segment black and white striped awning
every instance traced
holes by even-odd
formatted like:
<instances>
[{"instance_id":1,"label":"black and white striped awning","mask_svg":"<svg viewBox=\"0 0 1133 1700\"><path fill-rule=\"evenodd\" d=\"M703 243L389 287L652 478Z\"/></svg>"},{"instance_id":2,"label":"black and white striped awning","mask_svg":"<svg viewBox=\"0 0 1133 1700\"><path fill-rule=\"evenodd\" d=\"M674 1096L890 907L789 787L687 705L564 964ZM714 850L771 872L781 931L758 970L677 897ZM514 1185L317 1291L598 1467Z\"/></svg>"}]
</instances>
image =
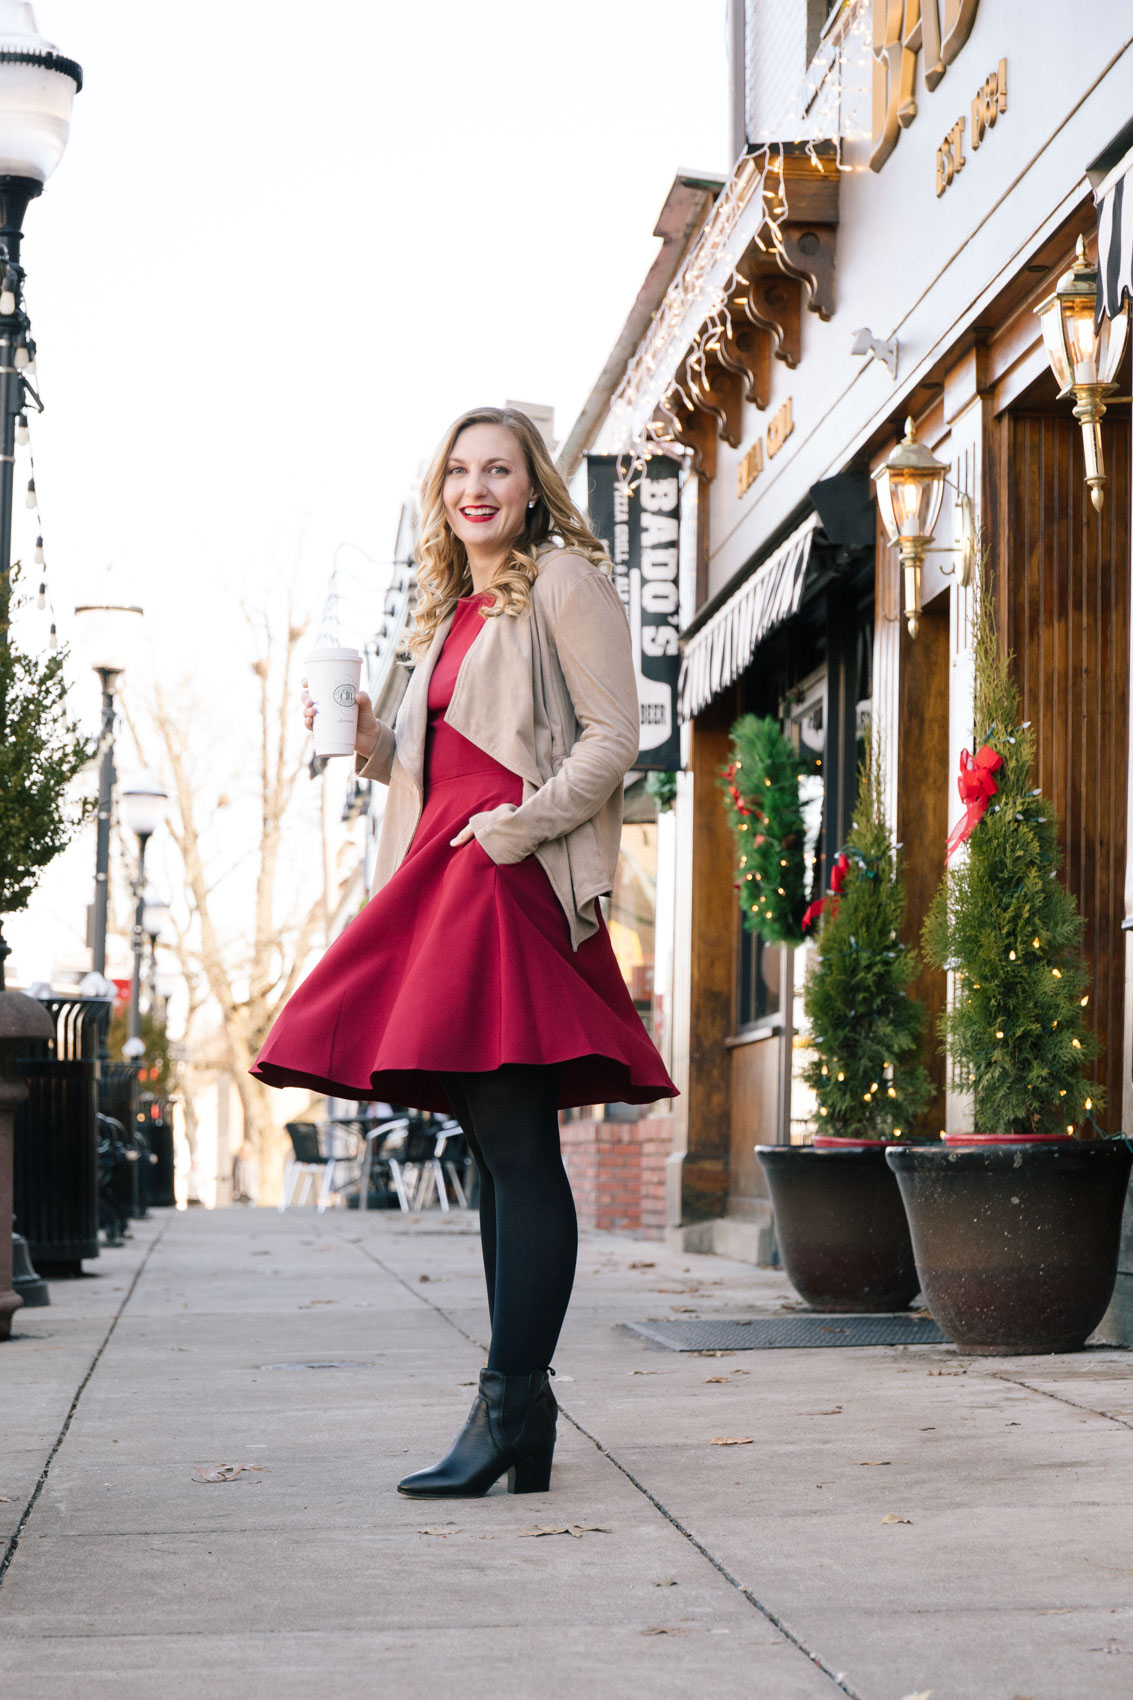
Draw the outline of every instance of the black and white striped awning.
<instances>
[{"instance_id":1,"label":"black and white striped awning","mask_svg":"<svg viewBox=\"0 0 1133 1700\"><path fill-rule=\"evenodd\" d=\"M1128 146L1116 159L1110 154L1103 170L1092 170L1089 174L1093 185L1098 218L1099 312L1112 319L1121 311L1124 299L1133 299L1133 146Z\"/></svg>"},{"instance_id":2,"label":"black and white striped awning","mask_svg":"<svg viewBox=\"0 0 1133 1700\"><path fill-rule=\"evenodd\" d=\"M746 669L760 643L771 631L799 610L814 536L819 523L817 514L811 514L720 606L692 625L682 639L683 658L678 686L678 713L682 722L691 719Z\"/></svg>"}]
</instances>

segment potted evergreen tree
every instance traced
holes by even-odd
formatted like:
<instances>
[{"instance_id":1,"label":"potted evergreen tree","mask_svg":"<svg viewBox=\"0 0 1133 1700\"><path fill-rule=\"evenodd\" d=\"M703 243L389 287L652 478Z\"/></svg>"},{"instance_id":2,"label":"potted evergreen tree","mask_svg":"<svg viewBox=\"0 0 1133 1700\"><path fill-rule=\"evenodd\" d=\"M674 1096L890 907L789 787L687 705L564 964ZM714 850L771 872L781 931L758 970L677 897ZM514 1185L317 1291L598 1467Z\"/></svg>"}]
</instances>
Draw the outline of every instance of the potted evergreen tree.
<instances>
[{"instance_id":1,"label":"potted evergreen tree","mask_svg":"<svg viewBox=\"0 0 1133 1700\"><path fill-rule=\"evenodd\" d=\"M919 1288L905 1213L884 1153L893 1141L908 1140L932 1092L928 1074L919 1059L924 1028L924 1008L908 995L918 967L914 953L900 942L905 904L897 856L884 814L880 764L875 754L861 766L853 830L832 865L829 894L803 915L804 928L820 925L816 956L803 993L813 1055L802 1076L816 1096L818 1127L811 1146L756 1146L771 1192L783 1265L801 1296L818 1309L863 1312L905 1309Z\"/></svg>"},{"instance_id":2,"label":"potted evergreen tree","mask_svg":"<svg viewBox=\"0 0 1133 1700\"><path fill-rule=\"evenodd\" d=\"M1102 1317L1114 1285L1123 1204L1132 1158L1125 1140L1105 1138L1097 1119L1104 1107L1088 1073L1098 1046L1086 1023L1088 975L1082 954L1083 921L1060 877L1062 858L1052 806L1034 788L1035 738L1021 716L1009 658L1001 654L986 593L976 627L975 723L981 743L974 758L965 752L960 784L966 812L949 841L949 863L924 928L928 959L953 973L953 997L940 1028L954 1074L972 1092L975 1133L947 1136L944 1146L888 1152L907 1208L922 1289L940 1326L966 1351L1000 1354L1079 1349ZM951 860L966 842L966 857Z\"/></svg>"}]
</instances>

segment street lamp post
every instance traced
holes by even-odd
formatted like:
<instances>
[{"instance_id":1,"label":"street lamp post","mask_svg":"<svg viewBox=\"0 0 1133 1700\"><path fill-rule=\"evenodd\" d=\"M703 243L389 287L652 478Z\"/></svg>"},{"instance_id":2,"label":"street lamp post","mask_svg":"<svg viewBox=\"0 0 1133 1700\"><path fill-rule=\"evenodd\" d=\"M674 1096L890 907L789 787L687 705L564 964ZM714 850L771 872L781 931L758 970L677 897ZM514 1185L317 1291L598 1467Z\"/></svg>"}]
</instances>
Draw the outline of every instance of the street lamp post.
<instances>
[{"instance_id":1,"label":"street lamp post","mask_svg":"<svg viewBox=\"0 0 1133 1700\"><path fill-rule=\"evenodd\" d=\"M91 935L92 971L105 977L111 811L115 776L114 757L115 693L119 677L125 670L133 628L143 612L139 606L109 600L75 607L81 646L100 679L102 691L102 721L99 745L100 757L94 912Z\"/></svg>"},{"instance_id":2,"label":"street lamp post","mask_svg":"<svg viewBox=\"0 0 1133 1700\"><path fill-rule=\"evenodd\" d=\"M144 1049L140 1036L140 1006L145 907L145 855L149 839L162 823L167 794L156 779L150 773L142 772L121 790L120 798L123 823L138 838L138 861L134 884L135 918L133 941L133 967L127 1042L134 1061L143 1053Z\"/></svg>"},{"instance_id":3,"label":"street lamp post","mask_svg":"<svg viewBox=\"0 0 1133 1700\"><path fill-rule=\"evenodd\" d=\"M45 181L60 161L68 137L73 98L82 86L82 67L63 56L38 33L31 5L24 0L0 0L0 643L7 643L16 424L30 397L37 408L42 405L30 379L34 371L34 343L21 297L24 274L20 261L23 219L29 201L41 193ZM0 993L4 987L4 961L10 952L0 933Z\"/></svg>"},{"instance_id":4,"label":"street lamp post","mask_svg":"<svg viewBox=\"0 0 1133 1700\"><path fill-rule=\"evenodd\" d=\"M73 99L82 86L82 69L38 33L31 4L24 0L0 0L0 565L6 576L10 563L15 425L25 406L27 391L39 402L27 375L35 360L29 321L21 303L24 273L19 261L24 219L29 201L38 196L61 158L68 138Z\"/></svg>"},{"instance_id":5,"label":"street lamp post","mask_svg":"<svg viewBox=\"0 0 1133 1700\"><path fill-rule=\"evenodd\" d=\"M157 993L157 962L156 955L157 943L169 914L169 903L152 886L146 893L143 905L142 923L144 931L150 942L149 974L148 979L149 1005L151 1019L156 1019Z\"/></svg>"}]
</instances>

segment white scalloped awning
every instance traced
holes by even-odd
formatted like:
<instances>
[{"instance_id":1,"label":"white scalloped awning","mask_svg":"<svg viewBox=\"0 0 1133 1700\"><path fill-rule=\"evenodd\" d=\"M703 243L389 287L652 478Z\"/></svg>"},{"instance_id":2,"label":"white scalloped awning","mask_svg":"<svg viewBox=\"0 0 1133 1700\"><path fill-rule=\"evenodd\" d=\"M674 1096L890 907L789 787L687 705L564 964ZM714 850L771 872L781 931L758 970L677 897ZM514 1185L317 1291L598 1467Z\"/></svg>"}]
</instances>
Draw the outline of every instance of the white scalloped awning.
<instances>
[{"instance_id":1,"label":"white scalloped awning","mask_svg":"<svg viewBox=\"0 0 1133 1700\"><path fill-rule=\"evenodd\" d=\"M1111 320L1120 313L1125 300L1133 297L1133 148L1131 146L1095 187L1098 221L1098 267L1102 310Z\"/></svg>"},{"instance_id":2,"label":"white scalloped awning","mask_svg":"<svg viewBox=\"0 0 1133 1700\"><path fill-rule=\"evenodd\" d=\"M698 629L694 627L682 642L683 658L678 687L678 712L682 722L691 719L746 669L762 639L799 609L818 516L812 513Z\"/></svg>"}]
</instances>

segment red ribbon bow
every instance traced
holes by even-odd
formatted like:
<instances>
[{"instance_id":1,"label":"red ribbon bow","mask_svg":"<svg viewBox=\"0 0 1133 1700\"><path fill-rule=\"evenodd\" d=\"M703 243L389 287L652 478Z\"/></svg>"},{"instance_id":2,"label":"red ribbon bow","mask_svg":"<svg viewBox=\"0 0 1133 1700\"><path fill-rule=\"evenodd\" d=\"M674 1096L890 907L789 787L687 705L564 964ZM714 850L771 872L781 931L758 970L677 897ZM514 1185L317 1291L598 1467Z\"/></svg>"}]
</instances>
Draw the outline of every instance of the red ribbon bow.
<instances>
[{"instance_id":1,"label":"red ribbon bow","mask_svg":"<svg viewBox=\"0 0 1133 1700\"><path fill-rule=\"evenodd\" d=\"M801 924L802 931L806 932L816 923L825 910L828 902L832 904L832 915L837 914L838 898L844 889L851 862L845 853L840 853L835 860L830 876L829 895L811 903L804 913Z\"/></svg>"},{"instance_id":2,"label":"red ribbon bow","mask_svg":"<svg viewBox=\"0 0 1133 1700\"><path fill-rule=\"evenodd\" d=\"M953 855L968 838L985 813L991 798L999 789L992 776L1003 766L1003 758L991 746L984 744L973 757L968 749L962 751L958 784L960 797L965 806L965 815L952 830L947 843L946 862L950 861Z\"/></svg>"}]
</instances>

